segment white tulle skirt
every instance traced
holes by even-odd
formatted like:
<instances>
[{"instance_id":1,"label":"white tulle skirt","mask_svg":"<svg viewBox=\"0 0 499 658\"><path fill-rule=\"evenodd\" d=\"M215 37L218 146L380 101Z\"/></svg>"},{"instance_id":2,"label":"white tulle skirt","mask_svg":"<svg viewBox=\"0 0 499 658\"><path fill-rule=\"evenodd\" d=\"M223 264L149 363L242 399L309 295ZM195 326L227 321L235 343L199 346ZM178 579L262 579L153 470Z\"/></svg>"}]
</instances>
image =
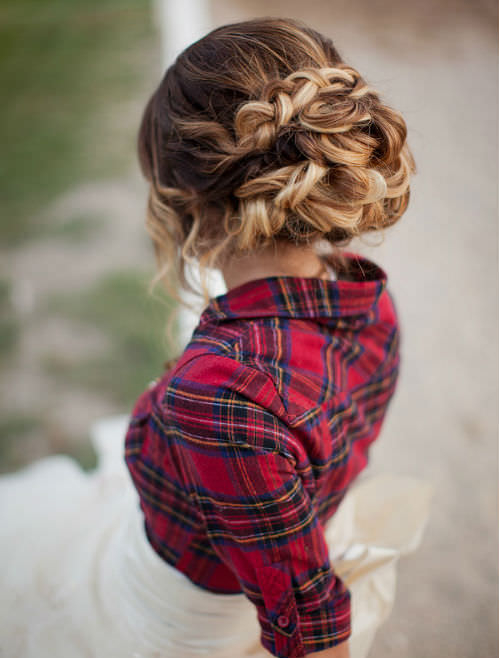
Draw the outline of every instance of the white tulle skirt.
<instances>
[{"instance_id":1,"label":"white tulle skirt","mask_svg":"<svg viewBox=\"0 0 499 658\"><path fill-rule=\"evenodd\" d=\"M117 416L102 420L93 427L92 438L99 459L97 469L85 473L73 459L60 455L46 457L17 472L0 477L1 564L0 581L0 657L5 658L243 658L267 658L272 655L260 645L260 631L254 605L242 594L217 594L201 589L157 555L147 541L137 495L123 460L124 439L129 417ZM351 658L365 658L377 628L389 614L394 600L397 558L418 547L428 515L432 487L425 482L404 476L360 476L325 529L334 568L351 590L352 600Z\"/></svg>"}]
</instances>

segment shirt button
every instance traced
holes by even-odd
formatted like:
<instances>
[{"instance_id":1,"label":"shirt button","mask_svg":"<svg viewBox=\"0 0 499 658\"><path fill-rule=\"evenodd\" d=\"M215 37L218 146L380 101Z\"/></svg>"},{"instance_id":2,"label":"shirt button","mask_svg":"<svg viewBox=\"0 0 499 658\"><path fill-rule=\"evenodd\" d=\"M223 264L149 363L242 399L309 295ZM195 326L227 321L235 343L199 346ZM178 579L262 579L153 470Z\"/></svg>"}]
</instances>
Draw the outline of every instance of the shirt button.
<instances>
[{"instance_id":1,"label":"shirt button","mask_svg":"<svg viewBox=\"0 0 499 658\"><path fill-rule=\"evenodd\" d=\"M280 627L285 627L289 624L289 620L288 616L284 615L279 615L277 622Z\"/></svg>"}]
</instances>

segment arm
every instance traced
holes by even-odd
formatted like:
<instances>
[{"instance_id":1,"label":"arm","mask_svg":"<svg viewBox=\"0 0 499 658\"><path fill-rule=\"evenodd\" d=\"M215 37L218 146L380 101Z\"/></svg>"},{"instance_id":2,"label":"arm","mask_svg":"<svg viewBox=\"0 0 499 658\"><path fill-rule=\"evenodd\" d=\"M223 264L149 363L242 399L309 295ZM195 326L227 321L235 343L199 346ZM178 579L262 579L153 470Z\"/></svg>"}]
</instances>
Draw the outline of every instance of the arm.
<instances>
[{"instance_id":1,"label":"arm","mask_svg":"<svg viewBox=\"0 0 499 658\"><path fill-rule=\"evenodd\" d=\"M167 422L182 442L182 452L190 493L198 508L214 551L236 576L243 591L256 608L261 630L261 644L274 655L301 658L318 652L326 658L348 658L346 639L350 636L350 593L336 575L329 560L329 550L315 506L295 469L290 447L296 441L289 429L275 414L228 385L237 379L226 372L228 359L215 358L211 366L203 358L202 384L191 370L180 378L168 396ZM262 398L269 400L269 383L264 374L255 372L254 383ZM229 383L221 387L218 377Z\"/></svg>"}]
</instances>

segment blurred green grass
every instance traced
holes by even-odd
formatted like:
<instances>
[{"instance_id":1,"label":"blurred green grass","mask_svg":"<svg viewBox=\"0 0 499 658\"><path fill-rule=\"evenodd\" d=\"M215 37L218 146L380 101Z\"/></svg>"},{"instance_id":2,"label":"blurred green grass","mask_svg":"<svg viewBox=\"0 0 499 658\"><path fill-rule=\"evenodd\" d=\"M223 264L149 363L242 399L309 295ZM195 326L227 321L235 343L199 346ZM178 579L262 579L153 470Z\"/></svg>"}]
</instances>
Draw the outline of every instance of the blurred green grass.
<instances>
[{"instance_id":1,"label":"blurred green grass","mask_svg":"<svg viewBox=\"0 0 499 658\"><path fill-rule=\"evenodd\" d=\"M129 175L131 167L136 166L135 141L143 105L161 72L159 35L153 24L152 0L3 0L0 6L0 81L4 94L0 110L1 159L0 164L0 244L18 254L41 239L56 240L61 249L88 248L86 242L96 240L109 218L76 208L68 217L52 220L46 210L66 192L86 182L103 181ZM160 290L154 299L147 294L147 285L153 274L131 270L110 273L78 296L69 290L56 298L41 298L29 319L30 325L51 312L97 328L110 339L111 347L105 355L75 354L70 363L62 356L67 350L51 352L31 366L49 381L54 377L59 387L100 394L115 405L116 412L131 410L131 406L150 380L162 374L163 364L177 350L165 339L164 329L174 305ZM87 469L95 465L95 455L87 436L65 435L66 429L55 424L50 411L53 400L41 386L39 401L16 409L2 408L0 426L0 472L23 466L41 453L64 452L73 456ZM0 280L0 361L22 386L25 364L20 358L19 341L24 329L23 321L11 300L12 282L7 271ZM174 326L174 346L178 337Z\"/></svg>"},{"instance_id":2,"label":"blurred green grass","mask_svg":"<svg viewBox=\"0 0 499 658\"><path fill-rule=\"evenodd\" d=\"M87 241L93 240L106 225L106 218L100 214L99 216L92 214L83 212L79 212L69 217L63 222L59 222L48 225L44 231L44 237L60 239L68 243L83 244Z\"/></svg>"},{"instance_id":3,"label":"blurred green grass","mask_svg":"<svg viewBox=\"0 0 499 658\"><path fill-rule=\"evenodd\" d=\"M16 348L19 335L19 322L16 317L11 301L11 282L5 278L0 278L0 364L11 355L14 349Z\"/></svg>"},{"instance_id":4,"label":"blurred green grass","mask_svg":"<svg viewBox=\"0 0 499 658\"><path fill-rule=\"evenodd\" d=\"M133 404L151 381L162 374L164 362L176 354L179 335L178 323L172 322L171 334L165 334L167 322L176 304L159 285L150 296L147 289L152 273L130 270L110 272L84 292L76 296L70 292L54 295L45 300L40 313L65 317L99 330L110 338L111 349L98 356L84 353L72 355L69 360L59 352L46 353L41 365L48 376L54 378L64 387L100 394L115 404L117 412L131 412ZM33 450L38 454L41 433L46 445L42 452L63 453L73 457L86 471L95 468L97 461L89 436L66 436L59 428L55 429L43 407L15 411L4 410L0 418L0 473L16 470L32 460ZM0 281L0 297L8 294L8 283ZM10 348L7 354L16 359ZM0 323L0 337L4 333Z\"/></svg>"},{"instance_id":5,"label":"blurred green grass","mask_svg":"<svg viewBox=\"0 0 499 658\"><path fill-rule=\"evenodd\" d=\"M2 198L2 210L0 222L0 240L8 245L42 234L45 228L36 221L37 213L59 194L78 182L121 174L128 169L134 158L135 132L130 130L130 112L136 113L137 126L140 116L132 103L148 91L157 75L159 43L152 22L151 3L147 0L3 0L0 7L0 82L4 95L0 110L2 157L0 164L0 190Z\"/></svg>"},{"instance_id":6,"label":"blurred green grass","mask_svg":"<svg viewBox=\"0 0 499 658\"><path fill-rule=\"evenodd\" d=\"M133 403L150 381L162 374L164 362L176 354L178 342L178 325L173 323L171 340L165 336L166 321L176 304L158 287L154 292L154 297L148 295L147 286L152 275L148 273L127 270L114 272L105 276L83 294L77 296L67 293L54 296L47 301L45 310L51 314L59 314L98 329L109 336L112 347L104 357L90 357L84 354L76 364L73 357L69 363L56 353L46 356L44 362L45 370L52 375L61 378L71 386L82 386L93 391L100 391L123 409L130 410Z\"/></svg>"}]
</instances>

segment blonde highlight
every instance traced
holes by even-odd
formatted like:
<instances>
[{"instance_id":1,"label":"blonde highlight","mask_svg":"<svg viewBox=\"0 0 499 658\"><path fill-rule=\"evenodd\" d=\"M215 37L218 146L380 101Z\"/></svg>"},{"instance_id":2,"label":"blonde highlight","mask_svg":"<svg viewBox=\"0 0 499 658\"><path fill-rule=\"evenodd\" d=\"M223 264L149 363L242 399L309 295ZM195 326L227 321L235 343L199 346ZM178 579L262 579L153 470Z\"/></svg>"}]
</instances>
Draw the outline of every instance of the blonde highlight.
<instances>
[{"instance_id":1,"label":"blonde highlight","mask_svg":"<svg viewBox=\"0 0 499 658\"><path fill-rule=\"evenodd\" d=\"M354 68L344 63L330 39L296 21L280 19L257 19L218 28L182 52L167 72L146 106L141 123L138 146L141 168L150 185L146 225L154 246L158 268L154 283L162 281L170 294L182 304L186 303L178 288L200 293L188 280L185 269L192 263L199 266L204 304L210 302L205 270L218 267L224 257L238 255L282 240L304 245L320 240L328 242L339 259L340 248L365 232L380 231L396 222L406 210L410 195L410 177L417 169L407 141L407 127L401 113L382 102L379 95Z\"/></svg>"}]
</instances>

